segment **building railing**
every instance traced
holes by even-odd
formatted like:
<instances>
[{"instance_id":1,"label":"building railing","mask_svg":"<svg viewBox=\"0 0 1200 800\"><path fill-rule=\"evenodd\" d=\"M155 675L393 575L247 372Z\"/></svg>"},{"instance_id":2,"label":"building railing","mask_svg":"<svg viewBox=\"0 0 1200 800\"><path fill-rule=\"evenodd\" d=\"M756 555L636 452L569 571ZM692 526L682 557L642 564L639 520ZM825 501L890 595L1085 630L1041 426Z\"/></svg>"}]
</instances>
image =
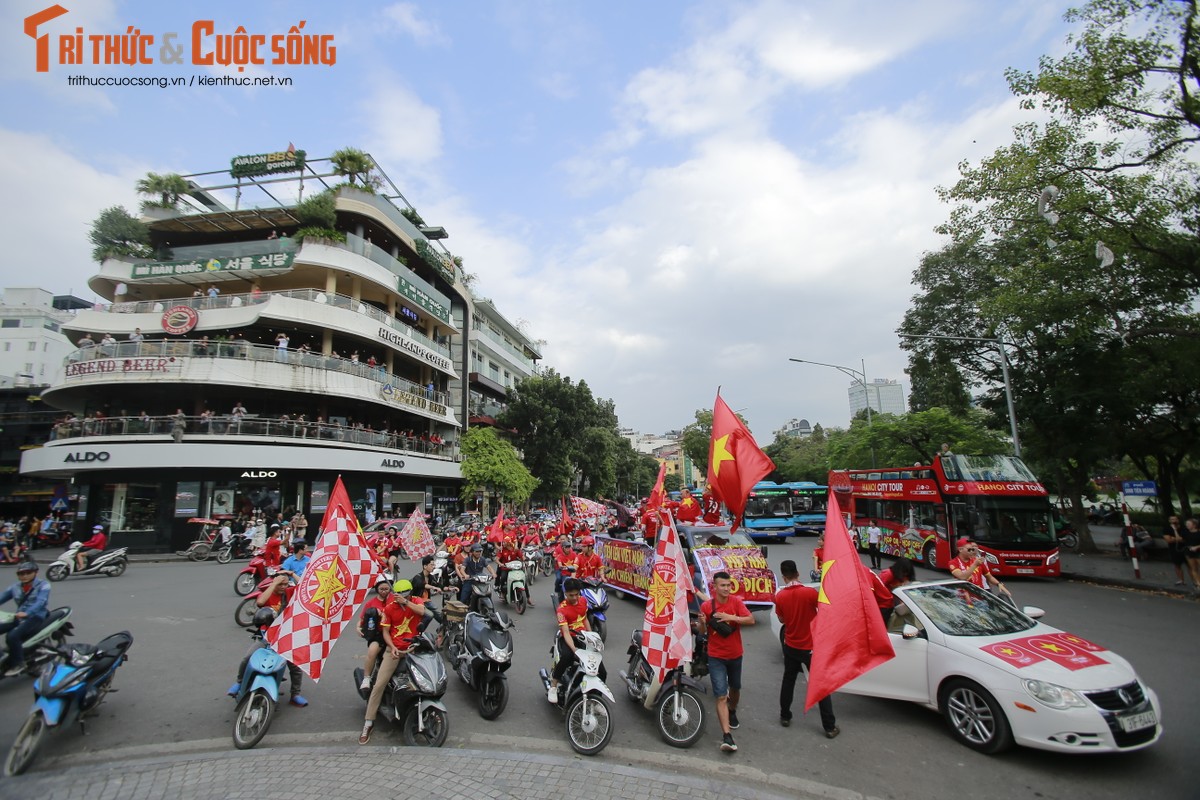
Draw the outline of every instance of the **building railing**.
<instances>
[{"instance_id":1,"label":"building railing","mask_svg":"<svg viewBox=\"0 0 1200 800\"><path fill-rule=\"evenodd\" d=\"M196 441L196 437L210 441L243 438L297 439L361 445L458 461L458 446L446 442L432 441L426 436L402 432L374 431L369 429L288 417L267 417L247 413L243 415L183 416L160 416L78 417L57 422L51 430L51 441L96 437L149 437L178 435L184 441Z\"/></svg>"},{"instance_id":2,"label":"building railing","mask_svg":"<svg viewBox=\"0 0 1200 800\"><path fill-rule=\"evenodd\" d=\"M95 309L112 313L160 313L173 306L183 305L199 310L236 308L265 302L271 297L284 297L347 309L366 316L393 329L444 356L450 356L450 350L447 344L435 341L423 333L367 303L355 300L349 296L312 289L298 289L282 291L223 294L213 297L167 298L156 300L114 303L106 307L99 305Z\"/></svg>"},{"instance_id":3,"label":"building railing","mask_svg":"<svg viewBox=\"0 0 1200 800\"><path fill-rule=\"evenodd\" d=\"M302 349L289 350L267 345L257 345L244 340L218 340L160 339L137 342L127 341L97 344L76 349L63 360L68 380L72 375L71 365L97 359L123 359L171 357L201 357L268 362L347 373L393 387L397 391L404 392L446 406L451 402L446 392L436 391L397 375L388 374L384 365L370 366L363 362L331 355L327 356Z\"/></svg>"},{"instance_id":4,"label":"building railing","mask_svg":"<svg viewBox=\"0 0 1200 800\"><path fill-rule=\"evenodd\" d=\"M420 305L431 304L439 310L426 309L448 324L450 317L450 300L408 267L406 263L369 241L354 234L346 233L346 243L333 241L324 243L330 246L346 250L370 260L408 282L411 290L415 290L415 294L425 296ZM408 293L402 289L402 294Z\"/></svg>"},{"instance_id":5,"label":"building railing","mask_svg":"<svg viewBox=\"0 0 1200 800\"><path fill-rule=\"evenodd\" d=\"M499 347L518 360L515 362L521 365L532 371L534 367L534 362L524 352L505 341L502 336L494 332L486 326L473 328L481 336L487 339L489 343Z\"/></svg>"}]
</instances>

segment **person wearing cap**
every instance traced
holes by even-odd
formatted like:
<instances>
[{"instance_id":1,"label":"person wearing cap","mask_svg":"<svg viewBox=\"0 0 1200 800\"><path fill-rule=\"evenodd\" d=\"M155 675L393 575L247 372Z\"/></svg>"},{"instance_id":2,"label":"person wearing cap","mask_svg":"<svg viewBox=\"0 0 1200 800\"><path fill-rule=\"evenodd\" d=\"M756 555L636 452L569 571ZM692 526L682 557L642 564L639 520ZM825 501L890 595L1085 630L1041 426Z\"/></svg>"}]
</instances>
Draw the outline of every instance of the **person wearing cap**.
<instances>
[{"instance_id":1,"label":"person wearing cap","mask_svg":"<svg viewBox=\"0 0 1200 800\"><path fill-rule=\"evenodd\" d=\"M358 625L358 633L369 643L366 656L364 678L360 686L362 690L370 689L371 677L377 660L384 647L382 632L382 622L383 612L392 594L392 583L385 579L380 579L374 586L376 595L364 604Z\"/></svg>"},{"instance_id":2,"label":"person wearing cap","mask_svg":"<svg viewBox=\"0 0 1200 800\"><path fill-rule=\"evenodd\" d=\"M80 550L76 554L76 571L82 571L85 567L88 560L92 557L102 552L107 544L107 537L104 532L104 527L101 525L95 525L92 530L93 534L91 538L81 544Z\"/></svg>"},{"instance_id":3,"label":"person wearing cap","mask_svg":"<svg viewBox=\"0 0 1200 800\"><path fill-rule=\"evenodd\" d=\"M598 578L602 580L605 578L605 567L602 559L594 550L595 539L591 536L585 536L579 542L581 550L576 559L575 577L582 581L586 581L592 578Z\"/></svg>"},{"instance_id":4,"label":"person wearing cap","mask_svg":"<svg viewBox=\"0 0 1200 800\"><path fill-rule=\"evenodd\" d=\"M0 606L12 599L17 603L17 610L12 620L0 623L0 634L5 634L8 651L6 660L0 664L0 672L6 676L15 676L25 669L24 640L40 628L47 618L50 589L49 583L37 577L38 567L36 563L28 561L18 565L16 571L18 581L0 594Z\"/></svg>"},{"instance_id":5,"label":"person wearing cap","mask_svg":"<svg viewBox=\"0 0 1200 800\"><path fill-rule=\"evenodd\" d=\"M382 661L369 699L362 731L359 738L359 744L367 744L370 739L374 722L386 687L395 671L406 655L413 639L418 635L420 625L425 615L424 601L412 596L413 587L410 581L402 579L395 582L391 599L384 607L381 624L382 637L386 646Z\"/></svg>"},{"instance_id":6,"label":"person wearing cap","mask_svg":"<svg viewBox=\"0 0 1200 800\"><path fill-rule=\"evenodd\" d=\"M470 553L462 562L456 564L456 570L461 580L459 601L466 604L470 598L471 586L471 578L487 572L494 578L496 574L494 567L483 557L481 544L477 542L471 546Z\"/></svg>"},{"instance_id":7,"label":"person wearing cap","mask_svg":"<svg viewBox=\"0 0 1200 800\"><path fill-rule=\"evenodd\" d=\"M966 537L962 537L957 541L958 555L948 563L951 574L956 578L973 584L982 589L1002 592L1011 600L1011 594L1004 585L992 573L985 558L980 552L977 544Z\"/></svg>"}]
</instances>

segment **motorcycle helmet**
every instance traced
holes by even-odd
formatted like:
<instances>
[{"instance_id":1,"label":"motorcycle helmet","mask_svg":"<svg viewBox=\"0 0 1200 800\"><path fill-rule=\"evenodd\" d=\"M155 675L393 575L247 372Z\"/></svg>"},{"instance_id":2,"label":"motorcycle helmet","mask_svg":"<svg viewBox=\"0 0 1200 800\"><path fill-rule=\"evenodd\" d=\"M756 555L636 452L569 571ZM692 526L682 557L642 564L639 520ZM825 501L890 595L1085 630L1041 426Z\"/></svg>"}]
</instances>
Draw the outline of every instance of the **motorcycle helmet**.
<instances>
[{"instance_id":1,"label":"motorcycle helmet","mask_svg":"<svg viewBox=\"0 0 1200 800\"><path fill-rule=\"evenodd\" d=\"M595 542L594 538L591 536L583 536L579 541L580 547L589 547L594 546Z\"/></svg>"},{"instance_id":2,"label":"motorcycle helmet","mask_svg":"<svg viewBox=\"0 0 1200 800\"><path fill-rule=\"evenodd\" d=\"M393 591L397 594L411 594L413 590L413 584L408 579L399 579L393 585Z\"/></svg>"},{"instance_id":3,"label":"motorcycle helmet","mask_svg":"<svg viewBox=\"0 0 1200 800\"><path fill-rule=\"evenodd\" d=\"M255 613L252 620L254 628L262 628L268 626L275 620L275 612L269 608L264 607L258 609Z\"/></svg>"}]
</instances>

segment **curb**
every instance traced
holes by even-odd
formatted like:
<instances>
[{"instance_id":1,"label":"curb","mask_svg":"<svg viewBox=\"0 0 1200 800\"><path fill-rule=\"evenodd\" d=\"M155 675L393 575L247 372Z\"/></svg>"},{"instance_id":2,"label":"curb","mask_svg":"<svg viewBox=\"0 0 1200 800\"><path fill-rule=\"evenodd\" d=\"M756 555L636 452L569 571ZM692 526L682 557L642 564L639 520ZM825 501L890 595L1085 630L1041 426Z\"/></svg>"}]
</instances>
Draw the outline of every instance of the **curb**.
<instances>
[{"instance_id":1,"label":"curb","mask_svg":"<svg viewBox=\"0 0 1200 800\"><path fill-rule=\"evenodd\" d=\"M1152 584L1142 580L1111 577L1064 571L1060 577L1065 580L1131 590L1153 592L1183 599L1200 599L1200 595L1188 589Z\"/></svg>"}]
</instances>

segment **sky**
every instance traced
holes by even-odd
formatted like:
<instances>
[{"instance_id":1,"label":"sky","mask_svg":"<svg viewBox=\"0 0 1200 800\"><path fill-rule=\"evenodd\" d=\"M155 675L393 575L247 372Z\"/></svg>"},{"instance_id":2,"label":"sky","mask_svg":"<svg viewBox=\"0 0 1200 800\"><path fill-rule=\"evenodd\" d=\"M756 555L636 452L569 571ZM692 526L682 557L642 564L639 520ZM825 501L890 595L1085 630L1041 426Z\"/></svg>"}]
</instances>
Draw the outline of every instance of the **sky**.
<instances>
[{"instance_id":1,"label":"sky","mask_svg":"<svg viewBox=\"0 0 1200 800\"><path fill-rule=\"evenodd\" d=\"M954 183L960 161L977 161L1010 141L1012 125L1030 118L1006 88L1005 68L1034 69L1040 56L1064 51L1066 3L1037 0L910 0L906 2L728 2L529 0L522 2L140 2L59 0L68 12L38 27L50 47L47 71L38 73L36 40L23 32L23 19L55 4L50 0L7 0L0 23L0 176L6 244L0 264L4 286L35 286L96 300L85 283L96 270L87 236L91 221L107 206L139 207L133 184L147 172L226 171L232 156L298 147L314 159L351 145L368 151L428 223L447 228L447 246L477 278L476 291L544 344L543 363L615 402L621 426L650 434L684 427L720 393L765 446L789 419L846 427L850 379L835 369L790 362L789 357L840 365L909 385L896 331L915 291L910 280L922 254L943 246L933 229L949 215L934 189ZM303 21L304 34L333 36L334 63L207 66L190 63L240 27L270 41ZM58 64L60 38L82 27L85 35L154 35L147 65L95 65L87 42L82 66ZM78 86L68 82L73 75L120 78L290 77L292 86ZM162 63L162 36L175 32L183 63ZM192 46L193 23L211 19L214 33Z\"/></svg>"}]
</instances>

